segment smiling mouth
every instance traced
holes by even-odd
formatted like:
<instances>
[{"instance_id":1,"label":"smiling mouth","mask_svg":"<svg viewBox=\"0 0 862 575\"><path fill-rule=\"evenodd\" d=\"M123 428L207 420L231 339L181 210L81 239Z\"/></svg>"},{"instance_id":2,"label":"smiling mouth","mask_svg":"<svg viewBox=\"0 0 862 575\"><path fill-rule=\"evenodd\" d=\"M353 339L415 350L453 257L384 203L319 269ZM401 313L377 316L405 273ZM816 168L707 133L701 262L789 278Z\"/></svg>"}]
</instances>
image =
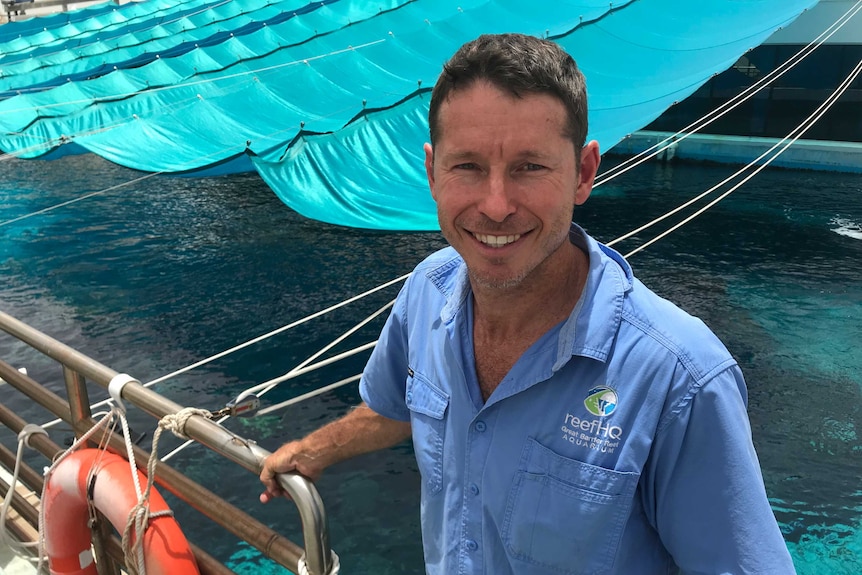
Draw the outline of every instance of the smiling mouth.
<instances>
[{"instance_id":1,"label":"smiling mouth","mask_svg":"<svg viewBox=\"0 0 862 575\"><path fill-rule=\"evenodd\" d=\"M522 236L520 234L508 235L493 235L473 233L473 236L481 243L490 247L499 248L515 242Z\"/></svg>"}]
</instances>

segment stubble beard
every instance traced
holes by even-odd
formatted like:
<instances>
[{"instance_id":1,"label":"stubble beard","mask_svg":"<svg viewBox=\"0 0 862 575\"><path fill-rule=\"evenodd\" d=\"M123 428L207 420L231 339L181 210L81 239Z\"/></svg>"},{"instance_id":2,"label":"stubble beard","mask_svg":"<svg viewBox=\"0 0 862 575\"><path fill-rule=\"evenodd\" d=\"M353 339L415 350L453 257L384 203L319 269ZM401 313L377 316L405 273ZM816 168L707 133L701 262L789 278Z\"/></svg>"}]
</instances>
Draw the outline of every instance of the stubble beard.
<instances>
[{"instance_id":1,"label":"stubble beard","mask_svg":"<svg viewBox=\"0 0 862 575\"><path fill-rule=\"evenodd\" d=\"M518 271L513 275L506 277L497 277L492 274L483 274L473 269L468 265L468 276L473 287L501 292L511 291L524 285L527 280L533 276L538 278L546 266L553 265L552 258L569 239L569 222L565 222L565 234L562 233L562 225L542 246L542 257L537 261L528 263L527 267Z\"/></svg>"}]
</instances>

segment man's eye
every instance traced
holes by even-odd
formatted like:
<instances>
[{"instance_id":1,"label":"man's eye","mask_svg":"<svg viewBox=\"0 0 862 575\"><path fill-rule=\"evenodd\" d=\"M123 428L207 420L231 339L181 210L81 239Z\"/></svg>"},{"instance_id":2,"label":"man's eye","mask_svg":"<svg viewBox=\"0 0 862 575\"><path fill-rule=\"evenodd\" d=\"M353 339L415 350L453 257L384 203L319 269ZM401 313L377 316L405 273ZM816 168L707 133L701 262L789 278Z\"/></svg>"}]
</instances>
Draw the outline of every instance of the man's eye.
<instances>
[{"instance_id":1,"label":"man's eye","mask_svg":"<svg viewBox=\"0 0 862 575\"><path fill-rule=\"evenodd\" d=\"M544 166L538 164L532 163L528 163L524 165L522 169L525 171L535 171L544 169Z\"/></svg>"},{"instance_id":2,"label":"man's eye","mask_svg":"<svg viewBox=\"0 0 862 575\"><path fill-rule=\"evenodd\" d=\"M475 170L477 167L475 163L473 163L467 162L469 163L465 163L459 164L454 166L454 169L461 170Z\"/></svg>"}]
</instances>

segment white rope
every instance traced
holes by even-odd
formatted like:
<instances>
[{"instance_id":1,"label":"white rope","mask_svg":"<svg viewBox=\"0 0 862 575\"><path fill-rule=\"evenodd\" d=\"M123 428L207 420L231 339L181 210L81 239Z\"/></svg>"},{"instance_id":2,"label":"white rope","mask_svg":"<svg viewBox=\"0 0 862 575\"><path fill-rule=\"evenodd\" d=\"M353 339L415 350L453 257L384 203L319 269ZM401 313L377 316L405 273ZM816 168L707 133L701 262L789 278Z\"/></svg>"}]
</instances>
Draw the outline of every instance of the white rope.
<instances>
[{"instance_id":1,"label":"white rope","mask_svg":"<svg viewBox=\"0 0 862 575\"><path fill-rule=\"evenodd\" d=\"M237 400L252 394L262 396L281 383L310 372L345 358L370 349L376 345L377 341L371 342L312 365L313 361L343 341L392 307L396 303L393 299L358 323L331 342L307 358L295 367L281 376L246 389L238 395Z\"/></svg>"},{"instance_id":2,"label":"white rope","mask_svg":"<svg viewBox=\"0 0 862 575\"><path fill-rule=\"evenodd\" d=\"M258 411L257 415L265 415L275 411L301 402L338 388L361 379L361 373L350 377L342 379L337 382L327 385L277 404L272 405Z\"/></svg>"},{"instance_id":3,"label":"white rope","mask_svg":"<svg viewBox=\"0 0 862 575\"><path fill-rule=\"evenodd\" d=\"M175 414L168 414L161 419L155 432L151 451L147 467L147 483L145 489L141 492L134 456L134 452L125 416L121 416L123 421L128 459L131 469L133 481L139 501L130 511L122 538L122 546L129 575L146 575L145 560L143 545L145 534L150 519L162 516L172 516L171 510L150 513L149 500L154 482L158 458L157 452L159 439L163 430L168 429L178 437L187 438L184 428L191 417L198 415L209 418L211 414L206 410L194 408L183 408Z\"/></svg>"},{"instance_id":4,"label":"white rope","mask_svg":"<svg viewBox=\"0 0 862 575\"><path fill-rule=\"evenodd\" d=\"M51 476L58 465L72 453L82 445L85 445L87 441L101 429L103 432L102 440L98 443L102 446L103 452L107 444L106 438L111 429L110 424L116 424L115 416L120 411L113 409L79 438L78 437L67 450L59 454L54 460L50 466L45 469L43 486L43 490L41 496L41 501L46 501L47 487ZM44 541L45 507L44 503L39 510L39 551L37 572L41 572L45 557Z\"/></svg>"},{"instance_id":5,"label":"white rope","mask_svg":"<svg viewBox=\"0 0 862 575\"><path fill-rule=\"evenodd\" d=\"M293 370L286 374L254 386L248 389L246 393L256 393L262 389L270 389L278 384L316 370L327 365L329 365L347 357L355 355L373 348L379 340L375 340L327 359L308 366L304 368Z\"/></svg>"},{"instance_id":6,"label":"white rope","mask_svg":"<svg viewBox=\"0 0 862 575\"><path fill-rule=\"evenodd\" d=\"M144 384L146 388L206 364L286 331L335 310L345 306L405 280L410 274L408 273L338 303L319 311L306 316L299 320L295 321L216 354L153 380Z\"/></svg>"},{"instance_id":7,"label":"white rope","mask_svg":"<svg viewBox=\"0 0 862 575\"><path fill-rule=\"evenodd\" d=\"M744 173L777 149L776 153L767 159L748 175L726 192L674 226L650 240L642 244L624 257L628 258L670 234L700 215L739 188L770 164L793 144L829 110L832 106L846 91L862 72L862 61L860 61L851 73L823 103L799 125L786 136L751 162L721 182L694 199L690 201L630 233L620 237L608 244L613 244L655 224L714 191L734 178Z\"/></svg>"},{"instance_id":8,"label":"white rope","mask_svg":"<svg viewBox=\"0 0 862 575\"><path fill-rule=\"evenodd\" d=\"M266 333L233 347L143 384L147 388L209 363L286 331L369 296L377 292L404 281L410 274L405 274L359 294ZM111 399L106 399L91 405L91 410L111 404ZM41 425L46 428L59 424L62 420L56 419ZM347 353L358 353L367 349L370 344ZM315 364L317 368L333 362ZM339 358L347 357L343 355Z\"/></svg>"},{"instance_id":9,"label":"white rope","mask_svg":"<svg viewBox=\"0 0 862 575\"><path fill-rule=\"evenodd\" d=\"M822 33L782 64L739 94L706 115L696 120L676 133L655 144L651 147L615 166L597 177L594 187L598 187L649 160L662 152L669 147L677 144L728 113L752 97L768 84L782 76L800 63L842 28L862 9L862 0L858 2L840 17Z\"/></svg>"},{"instance_id":10,"label":"white rope","mask_svg":"<svg viewBox=\"0 0 862 575\"><path fill-rule=\"evenodd\" d=\"M330 551L332 563L330 570L327 575L338 575L340 568L340 560L338 556L334 551ZM309 575L305 554L302 554L298 560L297 567L298 575Z\"/></svg>"},{"instance_id":11,"label":"white rope","mask_svg":"<svg viewBox=\"0 0 862 575\"><path fill-rule=\"evenodd\" d=\"M217 77L135 91L114 94L104 97L91 98L16 108L0 111L0 115L27 112L36 112L46 109L77 104L95 104L108 101L126 99L145 93L150 94L188 88L206 84L211 84L227 80L246 77L250 75L256 75L296 65L306 65L310 62L355 51L386 42L386 37L354 46L350 46L323 54L308 57L301 59Z\"/></svg>"},{"instance_id":12,"label":"white rope","mask_svg":"<svg viewBox=\"0 0 862 575\"><path fill-rule=\"evenodd\" d=\"M22 542L15 539L7 530L6 521L11 503L16 492L17 482L23 457L23 450L24 446L30 447L29 440L32 435L41 434L47 436L47 432L41 427L27 423L18 435L18 444L16 458L7 493L0 508L0 545L8 548L16 555L29 562L38 564L39 560L25 553L24 550L40 546L40 541L28 542Z\"/></svg>"},{"instance_id":13,"label":"white rope","mask_svg":"<svg viewBox=\"0 0 862 575\"><path fill-rule=\"evenodd\" d=\"M267 391L271 389L276 385L282 382L316 370L327 365L329 365L347 357L357 354L372 348L376 345L377 340L363 345L315 364L310 365L303 369L293 371L283 376L268 381L248 389L240 395L245 396L255 393L254 389L263 387ZM163 458L163 461L168 459L192 443L191 441L187 441ZM224 415L215 422L220 424L229 419L230 415Z\"/></svg>"}]
</instances>

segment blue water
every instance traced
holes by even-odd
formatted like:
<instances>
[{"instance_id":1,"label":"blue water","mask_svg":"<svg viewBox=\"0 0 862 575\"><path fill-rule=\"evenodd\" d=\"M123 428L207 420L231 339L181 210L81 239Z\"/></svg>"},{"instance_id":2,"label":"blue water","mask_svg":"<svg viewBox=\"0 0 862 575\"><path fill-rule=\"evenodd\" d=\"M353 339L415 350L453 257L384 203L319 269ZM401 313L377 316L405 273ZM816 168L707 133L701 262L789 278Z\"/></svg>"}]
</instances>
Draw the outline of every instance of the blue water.
<instances>
[{"instance_id":1,"label":"blue water","mask_svg":"<svg viewBox=\"0 0 862 575\"><path fill-rule=\"evenodd\" d=\"M148 381L295 320L409 271L420 258L444 244L438 234L394 234L344 229L302 219L280 203L255 175L204 179L154 177L0 228L0 308L120 371ZM858 428L862 391L862 180L858 176L786 171L768 171L694 222L630 259L641 280L709 323L741 363L749 385L751 422L769 496L801 575L862 574L862 444ZM423 573L418 514L418 477L410 446L404 445L335 466L318 483L329 517L332 545L342 558L342 573ZM284 373L395 296L393 289L155 387L179 403L216 409L243 389ZM717 166L648 164L597 190L575 218L600 240L608 241L659 215L721 180L731 169ZM0 161L0 222L142 176L88 155L47 162ZM289 503L258 504L258 479L197 446L180 452L170 463L295 541L301 541L295 512ZM353 385L271 415L229 422L229 427L271 449L337 416L359 400ZM282 572L191 509L172 503L188 537L242 574ZM366 356L361 356L284 384L263 398L266 406L359 372ZM63 389L59 369L1 335L0 356L57 390ZM38 423L49 417L8 388L0 388L0 401ZM342 351L374 339L380 320L336 348ZM131 423L138 430L153 430L154 421L134 412ZM618 246L625 253L653 235L646 232ZM162 454L180 443L168 437L159 445ZM51 434L60 443L69 432L58 429Z\"/></svg>"}]
</instances>

